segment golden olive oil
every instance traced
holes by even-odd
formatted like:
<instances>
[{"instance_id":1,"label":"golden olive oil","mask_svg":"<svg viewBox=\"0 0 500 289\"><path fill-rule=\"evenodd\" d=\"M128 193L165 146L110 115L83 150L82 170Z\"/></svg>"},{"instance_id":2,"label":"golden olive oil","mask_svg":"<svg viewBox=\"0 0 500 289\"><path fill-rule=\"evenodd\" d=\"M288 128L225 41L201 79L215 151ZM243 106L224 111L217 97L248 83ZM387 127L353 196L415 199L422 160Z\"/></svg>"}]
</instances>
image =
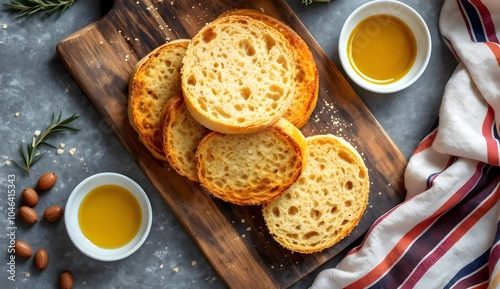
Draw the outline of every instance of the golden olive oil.
<instances>
[{"instance_id":1,"label":"golden olive oil","mask_svg":"<svg viewBox=\"0 0 500 289\"><path fill-rule=\"evenodd\" d=\"M80 206L78 214L79 224L83 233L87 239L95 245L102 248L111 249L120 247L130 242L139 231L142 220L142 211L139 203L135 196L126 188L116 185L102 185L89 192L84 198Z\"/></svg>"},{"instance_id":2,"label":"golden olive oil","mask_svg":"<svg viewBox=\"0 0 500 289\"><path fill-rule=\"evenodd\" d=\"M386 14L377 14L369 17L360 22L353 30L349 38L347 47L349 59L356 72L362 77L373 83L382 84L387 84L395 82L404 77L414 64L417 52L417 44L416 39L412 31L408 25L400 19L394 16Z\"/></svg>"}]
</instances>

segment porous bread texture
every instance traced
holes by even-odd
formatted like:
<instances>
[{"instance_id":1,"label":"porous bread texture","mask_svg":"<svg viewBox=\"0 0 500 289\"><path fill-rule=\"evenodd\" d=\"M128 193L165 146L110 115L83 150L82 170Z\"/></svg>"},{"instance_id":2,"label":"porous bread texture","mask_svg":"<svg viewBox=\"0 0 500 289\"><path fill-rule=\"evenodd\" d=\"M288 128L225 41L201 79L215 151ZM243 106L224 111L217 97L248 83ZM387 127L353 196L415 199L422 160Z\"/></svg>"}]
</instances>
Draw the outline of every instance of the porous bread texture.
<instances>
[{"instance_id":1,"label":"porous bread texture","mask_svg":"<svg viewBox=\"0 0 500 289\"><path fill-rule=\"evenodd\" d=\"M186 105L192 116L205 127L218 132L232 134L257 132L276 123L282 116L288 108L292 100L295 86L293 73L295 64L294 59L287 40L277 31L261 21L256 20L246 16L234 15L216 19L202 28L193 38L188 48L183 61L182 78L182 88Z\"/></svg>"},{"instance_id":2,"label":"porous bread texture","mask_svg":"<svg viewBox=\"0 0 500 289\"><path fill-rule=\"evenodd\" d=\"M290 250L302 253L311 253L321 251L332 246L349 234L358 223L366 208L369 194L369 177L367 169L361 157L354 147L341 138L331 135L316 135L307 138L307 163L301 176L294 185L278 198L264 205L262 211L267 226L276 241Z\"/></svg>"},{"instance_id":3,"label":"porous bread texture","mask_svg":"<svg viewBox=\"0 0 500 289\"><path fill-rule=\"evenodd\" d=\"M144 57L136 64L130 78L129 87L128 115L130 124L138 134L139 139L152 154L155 157L162 160L167 160L163 150L161 129L160 124L161 111L168 99L174 94L181 89L181 77L180 73L182 65L182 60L184 56L190 40L186 39L178 39L159 46Z\"/></svg>"},{"instance_id":4,"label":"porous bread texture","mask_svg":"<svg viewBox=\"0 0 500 289\"><path fill-rule=\"evenodd\" d=\"M210 131L195 120L188 112L183 99L182 92L180 91L169 99L162 110L161 119L161 124L163 140L163 149L169 163L176 172L192 181L199 182L197 167L196 153L199 143Z\"/></svg>"},{"instance_id":5,"label":"porous bread texture","mask_svg":"<svg viewBox=\"0 0 500 289\"><path fill-rule=\"evenodd\" d=\"M259 11L251 9L234 9L224 13L218 17L223 17L231 15L244 15L262 21L280 32L288 41L296 64L294 74L294 81L295 85L294 94L290 105L284 114L283 117L300 129L306 124L315 108L317 103L319 86L319 74L312 54L309 48L303 39L289 26L273 17Z\"/></svg>"},{"instance_id":6,"label":"porous bread texture","mask_svg":"<svg viewBox=\"0 0 500 289\"><path fill-rule=\"evenodd\" d=\"M256 133L246 134L225 134L217 132L211 132L201 141L197 151L198 167L198 175L202 186L214 196L231 203L241 205L254 205L266 203L282 194L286 190L298 179L304 168L306 140L300 130L284 119L280 119L276 124Z\"/></svg>"}]
</instances>

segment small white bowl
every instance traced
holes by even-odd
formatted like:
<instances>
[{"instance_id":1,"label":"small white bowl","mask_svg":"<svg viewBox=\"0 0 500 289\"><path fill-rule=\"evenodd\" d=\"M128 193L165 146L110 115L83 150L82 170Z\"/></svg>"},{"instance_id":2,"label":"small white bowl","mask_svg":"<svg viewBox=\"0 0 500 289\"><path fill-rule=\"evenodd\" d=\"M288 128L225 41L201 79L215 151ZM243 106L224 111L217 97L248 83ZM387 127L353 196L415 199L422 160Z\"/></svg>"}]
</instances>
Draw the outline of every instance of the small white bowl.
<instances>
[{"instance_id":1,"label":"small white bowl","mask_svg":"<svg viewBox=\"0 0 500 289\"><path fill-rule=\"evenodd\" d=\"M149 233L152 222L152 209L148 198L145 192L138 184L128 177L115 173L101 173L89 177L76 186L70 195L66 204L64 218L66 230L73 244L84 254L94 259L102 261L116 261L128 257L137 250L145 241ZM112 184L121 186L129 190L136 198L140 205L142 213L142 221L139 231L136 235L130 242L123 246L115 249L107 249L98 247L89 241L84 235L81 230L78 219L78 213L82 201L87 194L95 188L106 184Z\"/></svg>"},{"instance_id":2,"label":"small white bowl","mask_svg":"<svg viewBox=\"0 0 500 289\"><path fill-rule=\"evenodd\" d=\"M378 93L393 93L404 89L411 85L421 76L428 64L431 53L431 37L427 25L420 15L413 9L409 6L401 2L392 0L375 0L364 4L355 10L346 20L342 28L340 33L338 50L341 64L348 76L359 86L367 90ZM349 59L348 50L348 42L352 31L360 22L368 17L381 14L387 14L395 16L405 22L413 32L417 43L417 52L414 64L405 76L395 82L386 84L379 84L368 81L359 75L353 68Z\"/></svg>"}]
</instances>

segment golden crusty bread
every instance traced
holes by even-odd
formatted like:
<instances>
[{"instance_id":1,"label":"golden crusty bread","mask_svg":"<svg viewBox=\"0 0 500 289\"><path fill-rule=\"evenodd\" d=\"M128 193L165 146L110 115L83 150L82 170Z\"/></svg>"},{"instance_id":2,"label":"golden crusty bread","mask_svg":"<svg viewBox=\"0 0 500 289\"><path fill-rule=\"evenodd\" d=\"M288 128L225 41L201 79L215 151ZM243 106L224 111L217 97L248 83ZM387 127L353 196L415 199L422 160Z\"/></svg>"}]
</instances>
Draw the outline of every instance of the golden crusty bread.
<instances>
[{"instance_id":1,"label":"golden crusty bread","mask_svg":"<svg viewBox=\"0 0 500 289\"><path fill-rule=\"evenodd\" d=\"M276 124L256 133L246 134L225 134L213 131L203 138L199 145L197 153L198 165L198 173L201 185L211 194L228 202L240 205L253 205L265 203L279 196L295 182L304 169L306 141L300 130L284 119L280 119Z\"/></svg>"},{"instance_id":2,"label":"golden crusty bread","mask_svg":"<svg viewBox=\"0 0 500 289\"><path fill-rule=\"evenodd\" d=\"M284 23L268 15L256 10L250 9L237 9L229 10L218 17L223 17L231 15L242 15L251 17L264 22L277 30L289 41L296 65L294 74L295 86L294 96L290 105L283 117L299 128L303 127L306 124L315 108L318 99L319 79L319 74L312 54L309 48L302 38L290 27Z\"/></svg>"},{"instance_id":3,"label":"golden crusty bread","mask_svg":"<svg viewBox=\"0 0 500 289\"><path fill-rule=\"evenodd\" d=\"M183 99L182 92L180 91L169 98L162 111L161 118L161 126L163 138L163 149L169 163L176 172L192 181L199 182L197 167L196 152L199 143L204 136L209 133L209 130L196 121L188 112Z\"/></svg>"},{"instance_id":4,"label":"golden crusty bread","mask_svg":"<svg viewBox=\"0 0 500 289\"><path fill-rule=\"evenodd\" d=\"M278 198L264 205L262 210L267 227L277 242L290 250L303 253L313 253L332 246L350 233L353 228L357 225L366 208L369 194L369 177L367 169L361 157L354 147L341 138L331 135L319 135L307 137L307 162L304 170L297 182Z\"/></svg>"},{"instance_id":5,"label":"golden crusty bread","mask_svg":"<svg viewBox=\"0 0 500 289\"><path fill-rule=\"evenodd\" d=\"M181 89L180 71L182 66L182 60L190 40L186 39L178 39L159 46L144 57L135 65L129 84L129 94L128 111L129 121L134 129L139 134L139 139L152 154L157 158L163 160L167 160L163 151L160 123L161 111L168 99L174 94Z\"/></svg>"},{"instance_id":6,"label":"golden crusty bread","mask_svg":"<svg viewBox=\"0 0 500 289\"><path fill-rule=\"evenodd\" d=\"M230 134L257 132L277 122L288 108L292 100L294 92L294 71L295 63L288 41L279 32L263 22L246 16L238 15L232 15L225 17L221 17L206 25L194 36L188 48L183 61L182 76L182 88L186 105L192 116L203 125L212 130Z\"/></svg>"}]
</instances>

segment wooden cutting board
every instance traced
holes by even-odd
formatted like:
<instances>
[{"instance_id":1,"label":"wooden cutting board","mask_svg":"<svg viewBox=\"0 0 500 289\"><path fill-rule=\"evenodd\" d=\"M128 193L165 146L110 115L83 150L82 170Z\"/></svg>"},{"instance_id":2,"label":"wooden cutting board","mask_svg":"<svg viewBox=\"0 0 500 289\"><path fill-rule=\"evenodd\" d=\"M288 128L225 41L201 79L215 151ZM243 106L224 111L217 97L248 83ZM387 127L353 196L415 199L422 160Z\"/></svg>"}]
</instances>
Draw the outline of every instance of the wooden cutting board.
<instances>
[{"instance_id":1,"label":"wooden cutting board","mask_svg":"<svg viewBox=\"0 0 500 289\"><path fill-rule=\"evenodd\" d=\"M194 240L223 282L230 288L285 288L289 287L333 257L365 233L376 219L400 202L404 197L403 176L406 160L335 66L308 32L284 0L220 0L206 1L184 0L121 0L115 2L110 12L101 20L69 36L58 44L57 51L62 61L114 131L116 135L144 171L159 193ZM282 20L293 28L308 44L313 53L320 75L319 101L310 120L302 130L305 136L330 133L344 137L356 147L363 157L368 168L371 181L371 191L367 210L360 223L349 236L331 248L319 253L305 255L288 251L275 242L266 229L259 206L235 206L208 196L198 185L178 175L164 163L153 158L137 139L137 135L129 124L127 116L127 86L130 74L136 62L156 47L170 40L193 37L201 27L225 11L236 8L254 8Z\"/></svg>"}]
</instances>

